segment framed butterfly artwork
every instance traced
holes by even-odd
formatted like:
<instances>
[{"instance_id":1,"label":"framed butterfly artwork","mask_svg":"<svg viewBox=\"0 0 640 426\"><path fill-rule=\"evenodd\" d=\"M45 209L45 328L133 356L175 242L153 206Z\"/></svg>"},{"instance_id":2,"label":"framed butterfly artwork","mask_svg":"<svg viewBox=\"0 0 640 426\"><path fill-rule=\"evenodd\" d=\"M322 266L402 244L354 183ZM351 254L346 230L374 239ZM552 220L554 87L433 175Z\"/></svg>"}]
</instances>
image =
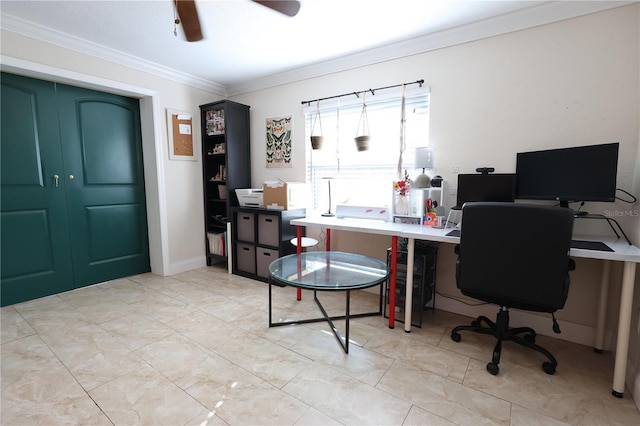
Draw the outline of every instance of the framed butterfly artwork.
<instances>
[{"instance_id":1,"label":"framed butterfly artwork","mask_svg":"<svg viewBox=\"0 0 640 426\"><path fill-rule=\"evenodd\" d=\"M292 168L292 115L283 116L268 118L266 120L266 168Z\"/></svg>"}]
</instances>

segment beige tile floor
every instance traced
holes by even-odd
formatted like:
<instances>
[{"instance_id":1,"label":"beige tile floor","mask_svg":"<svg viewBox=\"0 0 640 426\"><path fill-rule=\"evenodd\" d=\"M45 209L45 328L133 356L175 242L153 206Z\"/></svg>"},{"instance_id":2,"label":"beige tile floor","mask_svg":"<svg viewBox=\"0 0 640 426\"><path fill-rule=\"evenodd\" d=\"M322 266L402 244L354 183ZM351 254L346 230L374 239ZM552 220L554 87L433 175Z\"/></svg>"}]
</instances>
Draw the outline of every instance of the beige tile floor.
<instances>
[{"instance_id":1,"label":"beige tile floor","mask_svg":"<svg viewBox=\"0 0 640 426\"><path fill-rule=\"evenodd\" d=\"M361 425L640 425L640 415L627 391L623 400L610 396L613 361L609 353L598 355L590 348L542 336L537 341L557 355L559 365L556 375L548 376L541 369L542 356L509 343L504 344L499 376L492 376L484 370L494 344L493 338L465 332L460 343L451 342L449 329L470 319L442 311L426 312L423 327L406 334L401 326L390 330L382 316L352 319L350 354L345 355L325 323L267 328L267 284L228 274L220 267L209 267L170 277L144 274L15 305L1 308L1 424L6 425L255 425ZM274 311L279 319L319 314L309 293L298 303L291 288L274 288ZM367 292L352 297L352 313L376 309L378 298ZM331 315L343 314L344 296L324 293L320 296Z\"/></svg>"}]
</instances>

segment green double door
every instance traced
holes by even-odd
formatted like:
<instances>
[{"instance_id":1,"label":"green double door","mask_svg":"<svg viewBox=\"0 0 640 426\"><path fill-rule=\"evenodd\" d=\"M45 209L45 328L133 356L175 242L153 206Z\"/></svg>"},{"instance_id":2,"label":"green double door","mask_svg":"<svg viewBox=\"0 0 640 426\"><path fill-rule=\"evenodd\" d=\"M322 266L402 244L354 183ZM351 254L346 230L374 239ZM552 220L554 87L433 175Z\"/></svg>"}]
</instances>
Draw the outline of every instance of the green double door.
<instances>
[{"instance_id":1,"label":"green double door","mask_svg":"<svg viewBox=\"0 0 640 426\"><path fill-rule=\"evenodd\" d=\"M0 225L1 255L0 301L3 306L150 270L147 229L139 111L139 102L134 99L3 73L1 77L1 138Z\"/></svg>"}]
</instances>

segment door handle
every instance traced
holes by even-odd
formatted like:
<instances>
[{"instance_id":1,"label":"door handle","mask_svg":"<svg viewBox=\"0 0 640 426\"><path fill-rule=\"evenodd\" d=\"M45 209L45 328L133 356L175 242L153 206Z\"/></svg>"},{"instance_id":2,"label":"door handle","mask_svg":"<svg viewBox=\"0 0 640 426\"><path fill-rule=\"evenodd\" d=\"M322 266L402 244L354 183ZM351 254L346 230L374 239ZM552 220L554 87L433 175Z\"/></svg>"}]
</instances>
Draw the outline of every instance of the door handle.
<instances>
[{"instance_id":1,"label":"door handle","mask_svg":"<svg viewBox=\"0 0 640 426\"><path fill-rule=\"evenodd\" d=\"M55 174L54 173L53 178L55 181L55 187L57 188L59 185L59 175Z\"/></svg>"}]
</instances>

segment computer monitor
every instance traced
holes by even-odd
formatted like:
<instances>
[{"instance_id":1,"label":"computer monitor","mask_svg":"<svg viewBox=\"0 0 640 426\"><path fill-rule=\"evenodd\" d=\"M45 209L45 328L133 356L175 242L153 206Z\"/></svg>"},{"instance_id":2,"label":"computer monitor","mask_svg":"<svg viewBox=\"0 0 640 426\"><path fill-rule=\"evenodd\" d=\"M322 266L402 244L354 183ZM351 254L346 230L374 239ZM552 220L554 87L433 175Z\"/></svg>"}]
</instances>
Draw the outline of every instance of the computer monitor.
<instances>
[{"instance_id":1,"label":"computer monitor","mask_svg":"<svg viewBox=\"0 0 640 426\"><path fill-rule=\"evenodd\" d=\"M485 201L506 202L514 202L516 174L499 174L490 173L488 174L462 174L458 175L457 199L457 204L455 208L460 209L467 202Z\"/></svg>"},{"instance_id":2,"label":"computer monitor","mask_svg":"<svg viewBox=\"0 0 640 426\"><path fill-rule=\"evenodd\" d=\"M562 207L568 207L569 202L595 201L602 202L615 202L619 143L604 144L527 152L517 153L516 176L517 174L516 193L516 199L545 200L554 200L559 201Z\"/></svg>"}]
</instances>

